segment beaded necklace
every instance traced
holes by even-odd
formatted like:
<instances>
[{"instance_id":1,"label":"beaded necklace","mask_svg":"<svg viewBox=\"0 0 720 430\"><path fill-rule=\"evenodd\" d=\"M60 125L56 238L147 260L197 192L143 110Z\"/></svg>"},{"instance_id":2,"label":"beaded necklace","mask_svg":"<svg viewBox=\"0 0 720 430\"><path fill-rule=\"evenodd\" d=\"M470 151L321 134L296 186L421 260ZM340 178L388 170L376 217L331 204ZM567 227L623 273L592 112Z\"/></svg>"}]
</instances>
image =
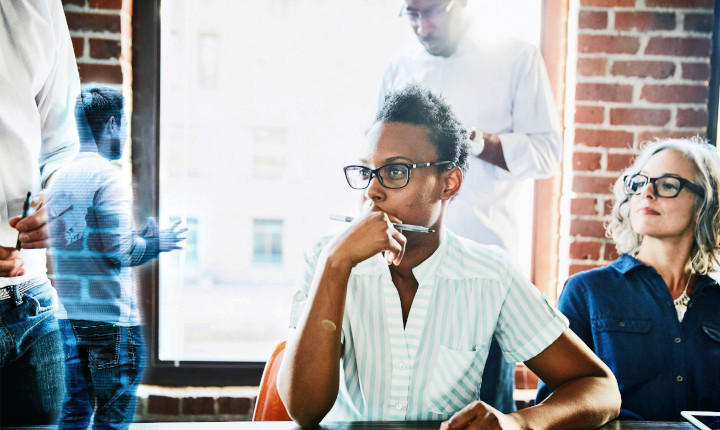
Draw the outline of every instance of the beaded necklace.
<instances>
[{"instance_id":1,"label":"beaded necklace","mask_svg":"<svg viewBox=\"0 0 720 430\"><path fill-rule=\"evenodd\" d=\"M690 299L687 293L688 288L690 281L692 277L692 272L686 282L685 288L681 295L676 299L674 299L673 303L676 309L678 319L681 323L687 310L687 305Z\"/></svg>"}]
</instances>

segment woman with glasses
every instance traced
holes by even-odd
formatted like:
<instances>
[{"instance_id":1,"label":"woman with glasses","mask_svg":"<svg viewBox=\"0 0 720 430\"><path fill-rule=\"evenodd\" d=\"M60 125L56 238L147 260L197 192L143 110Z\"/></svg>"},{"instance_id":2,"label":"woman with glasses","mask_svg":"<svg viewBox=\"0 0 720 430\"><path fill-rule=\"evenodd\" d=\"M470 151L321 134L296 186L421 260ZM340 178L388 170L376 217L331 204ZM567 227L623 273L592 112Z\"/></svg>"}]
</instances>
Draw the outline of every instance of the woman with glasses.
<instances>
[{"instance_id":1,"label":"woman with glasses","mask_svg":"<svg viewBox=\"0 0 720 430\"><path fill-rule=\"evenodd\" d=\"M318 241L305 256L304 266L294 298L290 325L296 329L289 338L277 381L278 391L291 417L303 427L312 427L322 421L448 420L445 428L596 428L618 414L620 398L612 373L568 328L566 319L543 299L536 288L514 267L504 251L456 236L442 225L446 207L461 187L468 156L467 134L442 97L417 86L410 86L390 94L367 135L369 143L360 164L345 167L345 178L350 186L363 194L365 205L361 213L337 236ZM479 387L486 372L485 365L492 338L497 339L508 361L522 361L556 388L556 394L543 404L506 415L478 399Z\"/></svg>"},{"instance_id":2,"label":"woman with glasses","mask_svg":"<svg viewBox=\"0 0 720 430\"><path fill-rule=\"evenodd\" d=\"M720 251L720 218L719 201L720 161L717 149L697 138L689 140L665 140L648 145L614 186L615 200L608 228L620 257L608 266L577 274L568 279L559 300L559 308L569 319L571 328L614 372L622 392L622 416L648 420L681 420L681 410L720 410L720 286L708 273L718 270ZM550 392L541 383L537 399L542 401Z\"/></svg>"}]
</instances>

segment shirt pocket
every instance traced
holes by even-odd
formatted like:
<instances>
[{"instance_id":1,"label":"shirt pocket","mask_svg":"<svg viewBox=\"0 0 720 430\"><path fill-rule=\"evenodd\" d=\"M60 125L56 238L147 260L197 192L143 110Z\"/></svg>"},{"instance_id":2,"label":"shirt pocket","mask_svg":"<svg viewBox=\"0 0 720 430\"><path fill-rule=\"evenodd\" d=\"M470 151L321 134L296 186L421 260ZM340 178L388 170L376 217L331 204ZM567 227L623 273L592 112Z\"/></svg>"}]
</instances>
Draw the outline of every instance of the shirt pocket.
<instances>
[{"instance_id":1,"label":"shirt pocket","mask_svg":"<svg viewBox=\"0 0 720 430\"><path fill-rule=\"evenodd\" d=\"M702 374L706 376L706 380L709 384L717 386L720 384L720 366L717 365L720 363L720 317L714 316L706 318L701 322L702 335L704 339L699 349L698 353L705 357L702 361L705 365L705 369Z\"/></svg>"},{"instance_id":2,"label":"shirt pocket","mask_svg":"<svg viewBox=\"0 0 720 430\"><path fill-rule=\"evenodd\" d=\"M655 369L656 358L653 353L659 348L655 344L652 334L653 325L651 320L646 318L631 318L620 316L605 316L593 318L592 327L595 339L595 352L611 369L618 379L646 380L656 376L659 369Z\"/></svg>"},{"instance_id":3,"label":"shirt pocket","mask_svg":"<svg viewBox=\"0 0 720 430\"><path fill-rule=\"evenodd\" d=\"M427 409L432 412L444 415L452 414L462 409L475 399L482 376L482 369L479 358L481 354L482 348L470 351L459 351L441 345L436 360L425 394L424 399Z\"/></svg>"}]
</instances>

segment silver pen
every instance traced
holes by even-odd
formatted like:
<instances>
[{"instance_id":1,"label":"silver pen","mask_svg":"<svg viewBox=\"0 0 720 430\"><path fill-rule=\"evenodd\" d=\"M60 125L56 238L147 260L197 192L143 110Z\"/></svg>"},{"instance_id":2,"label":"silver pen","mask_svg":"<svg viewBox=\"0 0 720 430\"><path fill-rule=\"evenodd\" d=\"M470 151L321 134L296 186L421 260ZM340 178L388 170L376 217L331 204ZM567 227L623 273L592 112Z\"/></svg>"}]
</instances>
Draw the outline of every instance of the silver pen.
<instances>
[{"instance_id":1,"label":"silver pen","mask_svg":"<svg viewBox=\"0 0 720 430\"><path fill-rule=\"evenodd\" d=\"M433 233L434 230L426 227L407 224L393 223L391 224L397 229L408 231L426 233ZM340 221L345 222L352 222L354 219L354 217L332 214L328 216L332 220Z\"/></svg>"}]
</instances>

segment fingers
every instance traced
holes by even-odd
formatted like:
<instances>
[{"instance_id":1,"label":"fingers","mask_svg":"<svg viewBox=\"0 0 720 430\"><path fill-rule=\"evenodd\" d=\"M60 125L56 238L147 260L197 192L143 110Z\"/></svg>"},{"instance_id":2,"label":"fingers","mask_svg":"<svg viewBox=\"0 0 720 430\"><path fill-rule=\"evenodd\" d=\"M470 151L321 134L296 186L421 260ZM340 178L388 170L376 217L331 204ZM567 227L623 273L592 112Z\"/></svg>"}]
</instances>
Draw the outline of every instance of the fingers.
<instances>
[{"instance_id":1,"label":"fingers","mask_svg":"<svg viewBox=\"0 0 720 430\"><path fill-rule=\"evenodd\" d=\"M23 262L20 257L20 253L14 248L0 246L0 277L12 277L24 275Z\"/></svg>"},{"instance_id":2,"label":"fingers","mask_svg":"<svg viewBox=\"0 0 720 430\"><path fill-rule=\"evenodd\" d=\"M485 403L481 401L476 401L467 406L443 423L445 429L452 430L461 430L471 426L475 428L495 428L498 423L498 418L495 413L501 413ZM441 429L444 427L441 424Z\"/></svg>"},{"instance_id":3,"label":"fingers","mask_svg":"<svg viewBox=\"0 0 720 430\"><path fill-rule=\"evenodd\" d=\"M18 217L14 218L10 221L10 225L15 228L20 232L19 238L23 249L32 249L45 248L49 247L49 234L47 224L48 219L47 214L47 208L43 206L38 209L34 214L22 219Z\"/></svg>"},{"instance_id":4,"label":"fingers","mask_svg":"<svg viewBox=\"0 0 720 430\"><path fill-rule=\"evenodd\" d=\"M391 264L399 265L404 255L406 247L407 239L401 232L394 228L394 226L390 225L391 229L390 231L391 233L390 248L386 254L386 260L389 266Z\"/></svg>"}]
</instances>

